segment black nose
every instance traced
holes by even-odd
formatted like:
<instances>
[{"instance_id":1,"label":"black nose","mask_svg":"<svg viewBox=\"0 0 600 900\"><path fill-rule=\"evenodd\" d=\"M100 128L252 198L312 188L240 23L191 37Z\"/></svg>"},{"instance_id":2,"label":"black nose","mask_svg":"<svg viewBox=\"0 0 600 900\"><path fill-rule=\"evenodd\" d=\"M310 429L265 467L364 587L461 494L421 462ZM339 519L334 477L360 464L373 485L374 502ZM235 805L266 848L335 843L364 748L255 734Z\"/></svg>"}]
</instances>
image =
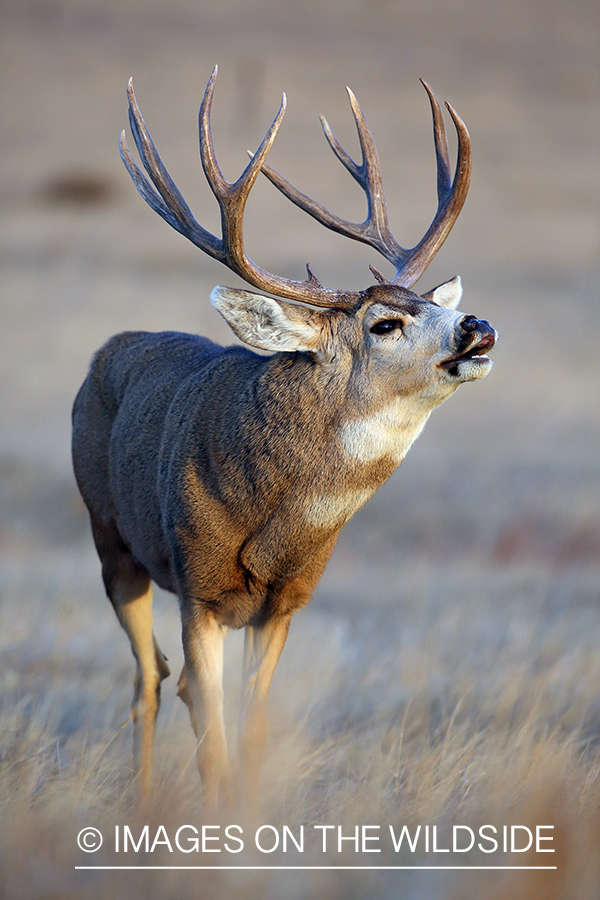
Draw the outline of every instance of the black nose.
<instances>
[{"instance_id":1,"label":"black nose","mask_svg":"<svg viewBox=\"0 0 600 900\"><path fill-rule=\"evenodd\" d=\"M464 317L460 323L460 328L468 334L478 330L482 335L491 334L495 334L494 330L488 321L484 320L478 320L474 315L469 315Z\"/></svg>"},{"instance_id":2,"label":"black nose","mask_svg":"<svg viewBox=\"0 0 600 900\"><path fill-rule=\"evenodd\" d=\"M474 315L469 315L464 317L460 324L461 329L467 333L470 333L478 329L479 322Z\"/></svg>"}]
</instances>

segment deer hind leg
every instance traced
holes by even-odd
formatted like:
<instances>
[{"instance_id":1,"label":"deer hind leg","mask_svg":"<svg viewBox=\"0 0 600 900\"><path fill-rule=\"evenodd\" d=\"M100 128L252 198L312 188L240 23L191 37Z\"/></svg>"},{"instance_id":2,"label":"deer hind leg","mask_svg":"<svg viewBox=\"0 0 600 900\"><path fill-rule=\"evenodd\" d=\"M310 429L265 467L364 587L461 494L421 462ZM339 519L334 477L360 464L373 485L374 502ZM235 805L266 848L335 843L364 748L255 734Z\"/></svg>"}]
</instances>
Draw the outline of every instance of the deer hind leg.
<instances>
[{"instance_id":1,"label":"deer hind leg","mask_svg":"<svg viewBox=\"0 0 600 900\"><path fill-rule=\"evenodd\" d=\"M140 791L143 802L148 801L151 791L155 723L160 703L161 681L170 674L166 658L162 652L153 633L152 594L150 580L146 572L139 567L120 539L107 543L106 533L94 526L93 530L102 564L102 571L106 590L121 624L129 638L136 665L131 713L134 726L134 767L139 777Z\"/></svg>"},{"instance_id":2,"label":"deer hind leg","mask_svg":"<svg viewBox=\"0 0 600 900\"><path fill-rule=\"evenodd\" d=\"M258 798L259 779L267 738L267 702L269 689L276 666L284 646L289 628L290 616L270 620L260 627L247 626L245 635L242 700L239 728L241 765L241 785L243 798L251 811L256 809Z\"/></svg>"},{"instance_id":3,"label":"deer hind leg","mask_svg":"<svg viewBox=\"0 0 600 900\"><path fill-rule=\"evenodd\" d=\"M219 624L210 613L195 604L193 609L183 611L182 619L183 623L182 633L185 663L178 685L178 694L188 707L192 724L198 741L196 756L198 768L202 781L205 803L214 808L220 796L230 799L230 779L223 711L223 645L227 628Z\"/></svg>"}]
</instances>

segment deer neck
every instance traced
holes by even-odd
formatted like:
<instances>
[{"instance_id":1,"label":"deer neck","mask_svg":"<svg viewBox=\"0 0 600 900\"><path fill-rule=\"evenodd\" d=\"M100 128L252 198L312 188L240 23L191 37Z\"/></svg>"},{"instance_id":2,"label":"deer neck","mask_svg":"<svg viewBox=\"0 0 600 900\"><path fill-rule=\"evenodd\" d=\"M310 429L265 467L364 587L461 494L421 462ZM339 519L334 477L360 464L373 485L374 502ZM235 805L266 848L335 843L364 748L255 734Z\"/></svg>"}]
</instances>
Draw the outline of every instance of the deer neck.
<instances>
[{"instance_id":1,"label":"deer neck","mask_svg":"<svg viewBox=\"0 0 600 900\"><path fill-rule=\"evenodd\" d=\"M364 481L371 494L400 463L422 430L435 404L428 397L410 396L365 396L356 391L351 372L345 373L338 367L316 364L308 354L280 354L270 359L260 380L259 394L262 409L267 411L268 429L280 438L282 451L295 457L304 456L306 475L311 474L319 482L328 482L334 489L336 480L357 487Z\"/></svg>"},{"instance_id":2,"label":"deer neck","mask_svg":"<svg viewBox=\"0 0 600 900\"><path fill-rule=\"evenodd\" d=\"M247 369L244 392L237 402L223 396L223 415L216 433L201 431L213 449L208 455L228 458L227 468L213 467L218 481L213 490L242 531L247 532L240 560L245 568L264 584L292 578L327 546L330 553L336 533L394 471L429 414L404 401L381 403L374 409L373 403L355 396L350 373L345 377L341 368L317 364L308 353L283 353L264 359L254 358L252 376Z\"/></svg>"}]
</instances>

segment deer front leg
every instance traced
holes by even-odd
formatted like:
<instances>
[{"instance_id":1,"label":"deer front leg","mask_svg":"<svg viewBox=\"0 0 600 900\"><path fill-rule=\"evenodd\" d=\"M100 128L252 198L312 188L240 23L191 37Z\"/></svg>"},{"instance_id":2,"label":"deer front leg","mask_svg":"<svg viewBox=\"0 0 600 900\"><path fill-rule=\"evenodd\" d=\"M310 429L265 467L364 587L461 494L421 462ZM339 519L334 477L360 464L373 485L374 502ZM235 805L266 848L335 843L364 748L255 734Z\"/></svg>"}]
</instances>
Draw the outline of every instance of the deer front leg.
<instances>
[{"instance_id":1,"label":"deer front leg","mask_svg":"<svg viewBox=\"0 0 600 900\"><path fill-rule=\"evenodd\" d=\"M230 792L230 780L223 712L223 691L222 684L223 662L223 644L227 628L218 623L211 613L196 605L191 609L186 609L182 615L183 626L182 631L185 664L179 684L179 695L189 708L191 720L198 742L196 757L198 768L202 781L205 801L208 806L214 807L220 795L228 796Z\"/></svg>"},{"instance_id":2,"label":"deer front leg","mask_svg":"<svg viewBox=\"0 0 600 900\"><path fill-rule=\"evenodd\" d=\"M260 772L267 738L267 698L273 674L286 640L289 628L290 616L270 620L262 626L247 626L245 634L242 700L239 732L240 736L241 780L242 794L250 809L254 809L257 803Z\"/></svg>"}]
</instances>

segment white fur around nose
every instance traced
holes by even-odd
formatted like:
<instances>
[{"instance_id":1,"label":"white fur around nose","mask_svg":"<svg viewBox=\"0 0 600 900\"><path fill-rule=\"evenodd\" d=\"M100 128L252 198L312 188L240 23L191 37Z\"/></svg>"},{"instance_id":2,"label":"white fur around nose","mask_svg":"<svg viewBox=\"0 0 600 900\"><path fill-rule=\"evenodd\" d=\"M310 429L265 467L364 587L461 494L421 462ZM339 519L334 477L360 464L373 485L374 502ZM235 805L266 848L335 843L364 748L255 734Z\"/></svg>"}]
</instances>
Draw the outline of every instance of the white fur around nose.
<instances>
[{"instance_id":1,"label":"white fur around nose","mask_svg":"<svg viewBox=\"0 0 600 900\"><path fill-rule=\"evenodd\" d=\"M348 422L341 427L340 438L344 451L354 461L367 463L385 457L390 457L400 463L421 432L431 412L431 408L424 410L421 405L416 404L413 398L399 398L377 412Z\"/></svg>"}]
</instances>

